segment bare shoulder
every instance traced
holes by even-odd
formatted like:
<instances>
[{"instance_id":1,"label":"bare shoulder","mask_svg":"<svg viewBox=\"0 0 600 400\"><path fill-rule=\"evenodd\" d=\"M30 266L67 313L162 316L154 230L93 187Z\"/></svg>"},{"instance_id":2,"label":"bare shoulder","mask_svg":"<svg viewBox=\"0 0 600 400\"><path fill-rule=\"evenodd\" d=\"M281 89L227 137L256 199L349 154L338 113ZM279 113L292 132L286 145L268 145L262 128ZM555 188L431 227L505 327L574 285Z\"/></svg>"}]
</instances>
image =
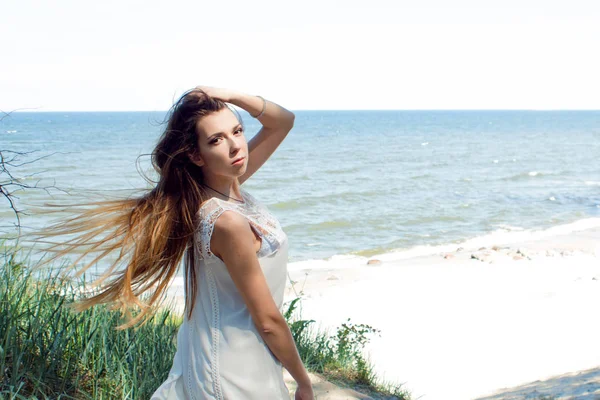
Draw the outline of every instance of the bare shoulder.
<instances>
[{"instance_id":1,"label":"bare shoulder","mask_svg":"<svg viewBox=\"0 0 600 400\"><path fill-rule=\"evenodd\" d=\"M248 225L247 219L239 213L232 210L225 210L219 217L215 222L214 230L222 233L231 234L235 234L242 228Z\"/></svg>"},{"instance_id":2,"label":"bare shoulder","mask_svg":"<svg viewBox=\"0 0 600 400\"><path fill-rule=\"evenodd\" d=\"M283 321L283 318L274 300L254 248L254 239L250 224L244 215L232 210L225 210L219 217L215 223L213 234L214 244L213 253L223 261L231 278L244 301L257 327L263 332L273 331L274 321Z\"/></svg>"},{"instance_id":3,"label":"bare shoulder","mask_svg":"<svg viewBox=\"0 0 600 400\"><path fill-rule=\"evenodd\" d=\"M211 248L213 253L221 258L221 254L228 252L234 249L238 251L244 252L248 250L252 251L254 235L246 218L239 213L231 210L224 210L215 222L211 240Z\"/></svg>"}]
</instances>

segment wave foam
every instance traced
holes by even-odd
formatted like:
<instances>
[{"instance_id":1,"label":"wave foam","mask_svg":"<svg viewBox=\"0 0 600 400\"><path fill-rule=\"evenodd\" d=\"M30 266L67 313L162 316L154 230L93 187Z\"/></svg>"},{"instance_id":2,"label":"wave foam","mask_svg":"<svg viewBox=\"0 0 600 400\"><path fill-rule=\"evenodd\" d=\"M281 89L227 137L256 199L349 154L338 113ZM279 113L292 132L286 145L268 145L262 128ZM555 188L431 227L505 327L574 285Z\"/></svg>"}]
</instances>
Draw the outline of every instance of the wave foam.
<instances>
[{"instance_id":1,"label":"wave foam","mask_svg":"<svg viewBox=\"0 0 600 400\"><path fill-rule=\"evenodd\" d=\"M376 259L390 262L442 253L455 252L460 246L467 251L484 247L490 247L496 245L503 245L543 239L569 234L590 229L600 228L600 218L588 218L542 230L534 229L527 229L500 224L498 229L486 234L468 239L462 242L437 245L420 245L407 249L392 251L368 257L353 255L336 255L324 260L313 259L289 263L288 268L293 270L304 269L339 269L365 266L368 259Z\"/></svg>"}]
</instances>

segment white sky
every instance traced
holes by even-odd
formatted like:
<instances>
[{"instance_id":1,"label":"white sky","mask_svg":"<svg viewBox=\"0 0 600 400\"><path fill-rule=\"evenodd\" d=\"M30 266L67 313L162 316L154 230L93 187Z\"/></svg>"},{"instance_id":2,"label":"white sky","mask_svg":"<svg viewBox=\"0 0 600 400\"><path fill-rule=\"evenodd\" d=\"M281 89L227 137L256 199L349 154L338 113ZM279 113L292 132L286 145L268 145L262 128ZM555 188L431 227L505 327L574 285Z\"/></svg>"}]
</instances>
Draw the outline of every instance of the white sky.
<instances>
[{"instance_id":1,"label":"white sky","mask_svg":"<svg viewBox=\"0 0 600 400\"><path fill-rule=\"evenodd\" d=\"M280 1L212 1L38 0L6 0L0 8L0 111L28 108L22 111L135 110L167 110L180 93L197 85L220 86L262 96L292 110L311 109L600 109L600 2L596 0L508 0L330 1L326 0Z\"/></svg>"}]
</instances>

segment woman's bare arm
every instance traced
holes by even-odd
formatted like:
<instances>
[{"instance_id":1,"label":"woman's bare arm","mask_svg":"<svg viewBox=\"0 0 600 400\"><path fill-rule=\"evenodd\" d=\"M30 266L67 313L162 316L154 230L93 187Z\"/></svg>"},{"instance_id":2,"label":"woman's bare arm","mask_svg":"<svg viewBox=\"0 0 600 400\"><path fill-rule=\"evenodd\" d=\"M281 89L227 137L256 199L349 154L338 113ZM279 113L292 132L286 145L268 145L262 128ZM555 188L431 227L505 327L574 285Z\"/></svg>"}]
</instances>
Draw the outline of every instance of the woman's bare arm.
<instances>
[{"instance_id":1,"label":"woman's bare arm","mask_svg":"<svg viewBox=\"0 0 600 400\"><path fill-rule=\"evenodd\" d=\"M249 154L247 167L245 173L238 178L240 185L256 172L270 157L282 142L292 128L295 120L295 114L281 106L266 99L265 113L258 120L263 126L254 137L248 141L248 148ZM238 106L246 110L253 115L257 115L261 112L263 105L263 101L259 97L235 91L231 93L229 102Z\"/></svg>"},{"instance_id":2,"label":"woman's bare arm","mask_svg":"<svg viewBox=\"0 0 600 400\"><path fill-rule=\"evenodd\" d=\"M259 333L273 353L301 387L311 387L310 378L301 360L290 330L285 320L274 301L254 249L254 234L247 219L234 211L225 211L219 217L215 223L210 244L211 252L223 260L235 284L242 296L247 306Z\"/></svg>"}]
</instances>

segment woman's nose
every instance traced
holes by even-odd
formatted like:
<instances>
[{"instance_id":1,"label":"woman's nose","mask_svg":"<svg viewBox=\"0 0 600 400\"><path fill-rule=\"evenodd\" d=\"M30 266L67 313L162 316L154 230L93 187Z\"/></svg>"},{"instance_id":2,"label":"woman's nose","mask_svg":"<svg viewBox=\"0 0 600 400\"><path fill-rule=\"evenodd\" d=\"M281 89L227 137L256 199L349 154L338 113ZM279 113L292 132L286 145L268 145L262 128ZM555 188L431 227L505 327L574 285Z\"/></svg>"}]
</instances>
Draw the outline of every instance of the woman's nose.
<instances>
[{"instance_id":1,"label":"woman's nose","mask_svg":"<svg viewBox=\"0 0 600 400\"><path fill-rule=\"evenodd\" d=\"M233 153L241 148L241 143L233 137L230 140L230 148Z\"/></svg>"}]
</instances>

